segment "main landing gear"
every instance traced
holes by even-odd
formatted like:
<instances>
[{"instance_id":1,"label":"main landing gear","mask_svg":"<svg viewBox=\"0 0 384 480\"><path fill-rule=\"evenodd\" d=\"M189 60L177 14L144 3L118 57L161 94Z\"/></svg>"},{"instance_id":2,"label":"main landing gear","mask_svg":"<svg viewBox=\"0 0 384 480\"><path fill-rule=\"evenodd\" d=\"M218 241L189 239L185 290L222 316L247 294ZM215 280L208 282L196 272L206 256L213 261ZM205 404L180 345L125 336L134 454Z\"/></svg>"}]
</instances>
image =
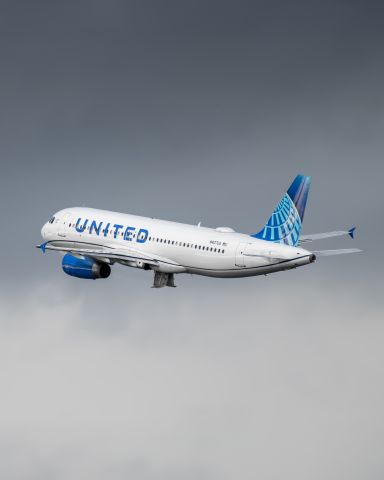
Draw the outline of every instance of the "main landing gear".
<instances>
[{"instance_id":1,"label":"main landing gear","mask_svg":"<svg viewBox=\"0 0 384 480\"><path fill-rule=\"evenodd\" d=\"M154 275L154 282L152 288L162 288L167 286L168 287L176 287L174 283L174 274L172 273L165 273L156 271Z\"/></svg>"}]
</instances>

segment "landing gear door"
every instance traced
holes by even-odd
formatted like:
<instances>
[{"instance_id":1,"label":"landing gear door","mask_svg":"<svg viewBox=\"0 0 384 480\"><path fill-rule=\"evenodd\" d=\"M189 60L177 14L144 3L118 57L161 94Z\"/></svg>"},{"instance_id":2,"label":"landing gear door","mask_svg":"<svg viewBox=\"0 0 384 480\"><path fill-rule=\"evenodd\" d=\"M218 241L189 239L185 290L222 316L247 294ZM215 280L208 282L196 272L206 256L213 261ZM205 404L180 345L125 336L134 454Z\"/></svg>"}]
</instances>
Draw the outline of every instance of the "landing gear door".
<instances>
[{"instance_id":1,"label":"landing gear door","mask_svg":"<svg viewBox=\"0 0 384 480\"><path fill-rule=\"evenodd\" d=\"M244 254L246 247L249 244L247 243L239 243L239 244L236 251L235 265L241 267L245 267L245 263Z\"/></svg>"}]
</instances>

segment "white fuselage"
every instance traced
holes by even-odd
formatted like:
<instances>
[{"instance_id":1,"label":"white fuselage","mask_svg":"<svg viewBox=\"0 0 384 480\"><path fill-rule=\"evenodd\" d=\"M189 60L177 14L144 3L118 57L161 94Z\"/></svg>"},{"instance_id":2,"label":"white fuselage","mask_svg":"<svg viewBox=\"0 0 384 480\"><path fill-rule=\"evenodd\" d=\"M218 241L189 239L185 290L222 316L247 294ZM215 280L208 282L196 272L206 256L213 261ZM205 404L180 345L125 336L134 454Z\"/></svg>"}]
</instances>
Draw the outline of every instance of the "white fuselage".
<instances>
[{"instance_id":1,"label":"white fuselage","mask_svg":"<svg viewBox=\"0 0 384 480\"><path fill-rule=\"evenodd\" d=\"M42 235L45 241L54 246L76 248L86 248L105 247L134 250L157 260L159 265L154 270L169 273L188 273L216 277L241 277L267 274L306 265L314 261L315 256L310 252L300 248L258 239L246 234L237 233L227 229L215 229L114 212L88 208L76 207L62 210L55 214L53 223L47 222L42 229ZM143 268L143 262L126 261L121 263L129 266Z\"/></svg>"}]
</instances>

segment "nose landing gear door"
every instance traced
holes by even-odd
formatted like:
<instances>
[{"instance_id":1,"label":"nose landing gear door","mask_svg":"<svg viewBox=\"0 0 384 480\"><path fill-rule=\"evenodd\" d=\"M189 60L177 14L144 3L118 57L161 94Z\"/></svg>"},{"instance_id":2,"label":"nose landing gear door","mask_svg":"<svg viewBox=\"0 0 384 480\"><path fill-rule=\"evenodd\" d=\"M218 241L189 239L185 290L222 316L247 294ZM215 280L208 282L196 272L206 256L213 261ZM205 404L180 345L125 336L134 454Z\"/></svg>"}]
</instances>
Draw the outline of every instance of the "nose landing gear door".
<instances>
[{"instance_id":1,"label":"nose landing gear door","mask_svg":"<svg viewBox=\"0 0 384 480\"><path fill-rule=\"evenodd\" d=\"M244 254L246 247L249 244L247 243L239 243L239 244L236 251L235 265L239 267L245 267L245 263Z\"/></svg>"}]
</instances>

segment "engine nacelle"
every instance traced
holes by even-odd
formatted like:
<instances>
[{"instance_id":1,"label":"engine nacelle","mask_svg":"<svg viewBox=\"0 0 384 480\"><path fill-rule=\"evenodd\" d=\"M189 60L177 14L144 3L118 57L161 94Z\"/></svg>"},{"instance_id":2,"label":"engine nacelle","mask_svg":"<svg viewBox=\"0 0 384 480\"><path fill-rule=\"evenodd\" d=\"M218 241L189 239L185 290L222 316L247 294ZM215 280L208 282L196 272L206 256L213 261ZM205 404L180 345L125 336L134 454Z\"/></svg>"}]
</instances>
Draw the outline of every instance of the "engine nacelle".
<instances>
[{"instance_id":1,"label":"engine nacelle","mask_svg":"<svg viewBox=\"0 0 384 480\"><path fill-rule=\"evenodd\" d=\"M110 266L106 263L102 262L98 262L93 259L89 257L85 256L80 257L72 255L68 253L63 257L62 264L63 271L69 275L79 278L90 279L106 278L110 276L111 270Z\"/></svg>"}]
</instances>

